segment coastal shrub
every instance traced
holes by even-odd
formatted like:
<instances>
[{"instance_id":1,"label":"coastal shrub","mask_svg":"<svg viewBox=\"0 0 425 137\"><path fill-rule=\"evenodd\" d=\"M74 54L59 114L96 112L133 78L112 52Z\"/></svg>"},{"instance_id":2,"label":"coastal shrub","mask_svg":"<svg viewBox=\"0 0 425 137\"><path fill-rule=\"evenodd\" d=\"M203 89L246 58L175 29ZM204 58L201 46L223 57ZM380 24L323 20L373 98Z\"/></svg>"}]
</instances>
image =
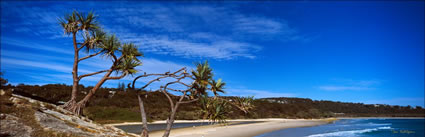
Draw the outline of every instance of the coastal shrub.
<instances>
[{"instance_id":1,"label":"coastal shrub","mask_svg":"<svg viewBox=\"0 0 425 137\"><path fill-rule=\"evenodd\" d=\"M309 118L318 118L322 117L322 113L317 109L309 109L308 112Z\"/></svg>"},{"instance_id":2,"label":"coastal shrub","mask_svg":"<svg viewBox=\"0 0 425 137\"><path fill-rule=\"evenodd\" d=\"M199 113L191 111L179 111L178 113L177 111L176 118L176 119L185 120L193 120L200 119Z\"/></svg>"},{"instance_id":3,"label":"coastal shrub","mask_svg":"<svg viewBox=\"0 0 425 137\"><path fill-rule=\"evenodd\" d=\"M93 120L98 121L126 121L137 122L141 121L140 114L138 111L132 111L131 109L127 108L107 107L88 107L85 111L86 116Z\"/></svg>"},{"instance_id":4,"label":"coastal shrub","mask_svg":"<svg viewBox=\"0 0 425 137\"><path fill-rule=\"evenodd\" d=\"M309 115L307 114L316 111L307 111L311 109L317 109L320 113L320 117L335 117L334 113L342 113L337 116L395 116L399 117L406 116L412 117L425 116L425 110L422 108L412 108L399 106L383 105L376 106L371 107L360 103L348 103L328 101L313 101L300 98L269 98L265 99L256 99L253 103L255 107L248 115L233 108L230 108L227 117L231 119L244 118L312 118L317 114ZM136 93L129 91L124 92L120 91L110 98L109 91L118 91L114 88L101 88L90 103L86 114L94 121L103 123L108 121L111 122L123 121L127 120L132 121L139 121L139 108ZM53 102L69 100L71 86L62 84L52 84L39 86L35 85L22 85L16 86L12 86L15 90L19 89L28 95L33 95ZM145 100L145 107L147 114L148 121L157 120L165 120L169 115L169 105L163 94L159 92L149 92L148 96ZM203 118L196 113L187 113L190 112L197 112L201 106L198 102L188 105L182 105L177 113L179 119ZM10 110L10 101L7 96L0 96L0 112L4 113ZM87 91L91 88L80 85L80 91ZM11 89L4 89L4 90L10 97ZM131 115L131 118L127 117L120 117L119 114L126 115ZM118 110L123 110L124 114L115 111ZM111 120L107 117L112 115L114 120ZM78 98L82 98L84 94L80 94ZM275 102L270 102L270 100L275 100ZM104 116L102 113L109 114ZM56 94L51 97L50 94Z\"/></svg>"}]
</instances>

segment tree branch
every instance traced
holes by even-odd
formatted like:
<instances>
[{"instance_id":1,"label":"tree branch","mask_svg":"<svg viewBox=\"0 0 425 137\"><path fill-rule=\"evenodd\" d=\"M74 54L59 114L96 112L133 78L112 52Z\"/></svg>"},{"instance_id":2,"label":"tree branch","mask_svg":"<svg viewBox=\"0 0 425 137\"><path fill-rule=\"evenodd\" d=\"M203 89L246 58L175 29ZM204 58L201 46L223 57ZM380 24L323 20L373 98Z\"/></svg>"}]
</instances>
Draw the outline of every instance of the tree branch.
<instances>
[{"instance_id":1,"label":"tree branch","mask_svg":"<svg viewBox=\"0 0 425 137\"><path fill-rule=\"evenodd\" d=\"M197 98L192 100L186 101L181 101L177 103L182 104L183 104L195 102L199 100L199 98Z\"/></svg>"},{"instance_id":2,"label":"tree branch","mask_svg":"<svg viewBox=\"0 0 425 137\"><path fill-rule=\"evenodd\" d=\"M126 76L127 74L127 72L124 72L121 76L115 77L109 77L105 78L109 80L110 79L120 79Z\"/></svg>"},{"instance_id":3,"label":"tree branch","mask_svg":"<svg viewBox=\"0 0 425 137\"><path fill-rule=\"evenodd\" d=\"M190 88L186 90L180 90L171 88L167 88L167 90L170 90L178 92L183 92L181 93L187 92L191 90L191 88Z\"/></svg>"},{"instance_id":4,"label":"tree branch","mask_svg":"<svg viewBox=\"0 0 425 137\"><path fill-rule=\"evenodd\" d=\"M94 75L98 74L109 71L111 70L102 70L100 71L91 73L82 75L77 78L80 79L81 79L85 77Z\"/></svg>"},{"instance_id":5,"label":"tree branch","mask_svg":"<svg viewBox=\"0 0 425 137\"><path fill-rule=\"evenodd\" d=\"M172 99L168 94L167 91L163 90L161 90L164 95L168 98L170 105L171 109L174 109L174 103Z\"/></svg>"},{"instance_id":6,"label":"tree branch","mask_svg":"<svg viewBox=\"0 0 425 137\"><path fill-rule=\"evenodd\" d=\"M180 71L186 70L186 67L184 67L172 73L169 73L167 72L163 74L158 73L154 74L146 74L146 73L143 75L138 76L134 79L132 83L132 87L133 89L135 88L135 84L138 79L140 78L152 76L161 76L163 77L159 77L150 81L141 88L139 89L143 89L145 88L151 84L156 81L160 81L160 79L171 77L175 77L179 76L183 74L187 74L188 73L183 73L179 75L177 75L175 74L182 72Z\"/></svg>"},{"instance_id":7,"label":"tree branch","mask_svg":"<svg viewBox=\"0 0 425 137\"><path fill-rule=\"evenodd\" d=\"M79 59L78 61L80 62L81 61L87 59L91 57L96 56L102 52L103 51L100 51L94 54L89 55Z\"/></svg>"},{"instance_id":8,"label":"tree branch","mask_svg":"<svg viewBox=\"0 0 425 137\"><path fill-rule=\"evenodd\" d=\"M76 50L80 51L85 45L86 44L83 45Z\"/></svg>"}]
</instances>

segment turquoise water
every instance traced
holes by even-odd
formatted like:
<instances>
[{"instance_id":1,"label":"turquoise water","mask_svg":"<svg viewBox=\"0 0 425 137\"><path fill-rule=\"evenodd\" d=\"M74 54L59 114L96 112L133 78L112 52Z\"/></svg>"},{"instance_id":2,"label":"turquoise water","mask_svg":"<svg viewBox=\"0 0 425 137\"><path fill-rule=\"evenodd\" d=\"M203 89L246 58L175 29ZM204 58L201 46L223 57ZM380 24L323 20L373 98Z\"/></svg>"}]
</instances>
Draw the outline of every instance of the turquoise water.
<instances>
[{"instance_id":1,"label":"turquoise water","mask_svg":"<svg viewBox=\"0 0 425 137\"><path fill-rule=\"evenodd\" d=\"M425 120L423 119L344 119L334 122L336 123L324 125L312 127L296 128L287 129L271 132L257 136L258 137L425 137L425 126L424 128Z\"/></svg>"}]
</instances>

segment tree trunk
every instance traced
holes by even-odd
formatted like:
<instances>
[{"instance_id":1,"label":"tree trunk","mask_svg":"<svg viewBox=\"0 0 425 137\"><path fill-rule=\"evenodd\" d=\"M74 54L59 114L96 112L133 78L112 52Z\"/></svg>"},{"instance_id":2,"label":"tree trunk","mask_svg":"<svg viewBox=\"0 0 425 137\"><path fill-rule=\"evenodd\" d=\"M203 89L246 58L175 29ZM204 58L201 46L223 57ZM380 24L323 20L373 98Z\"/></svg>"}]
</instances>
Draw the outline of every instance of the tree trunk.
<instances>
[{"instance_id":1,"label":"tree trunk","mask_svg":"<svg viewBox=\"0 0 425 137\"><path fill-rule=\"evenodd\" d=\"M143 101L141 95L138 94L138 96L137 94L138 98L140 110L141 115L142 119L142 124L143 122L141 136L144 137L149 137L149 131L147 125L147 120L144 106Z\"/></svg>"},{"instance_id":2,"label":"tree trunk","mask_svg":"<svg viewBox=\"0 0 425 137\"><path fill-rule=\"evenodd\" d=\"M163 137L168 137L170 134L171 129L173 125L176 112L177 112L177 109L179 105L178 103L174 106L176 107L172 109L170 116L167 120L167 126L164 133Z\"/></svg>"},{"instance_id":3,"label":"tree trunk","mask_svg":"<svg viewBox=\"0 0 425 137\"><path fill-rule=\"evenodd\" d=\"M78 75L78 65L79 55L79 51L76 39L76 33L73 33L73 37L74 53L74 60L72 72L73 78L73 82L71 98L68 102L64 104L63 108L71 111L72 107L76 105L76 102L78 91L79 80Z\"/></svg>"},{"instance_id":4,"label":"tree trunk","mask_svg":"<svg viewBox=\"0 0 425 137\"><path fill-rule=\"evenodd\" d=\"M82 111L86 106L88 102L99 88L100 88L110 75L112 72L112 70L109 70L100 81L96 84L94 88L92 88L88 94L80 101L76 104L72 106L71 105L70 111L74 113L74 114L81 115L82 113Z\"/></svg>"}]
</instances>

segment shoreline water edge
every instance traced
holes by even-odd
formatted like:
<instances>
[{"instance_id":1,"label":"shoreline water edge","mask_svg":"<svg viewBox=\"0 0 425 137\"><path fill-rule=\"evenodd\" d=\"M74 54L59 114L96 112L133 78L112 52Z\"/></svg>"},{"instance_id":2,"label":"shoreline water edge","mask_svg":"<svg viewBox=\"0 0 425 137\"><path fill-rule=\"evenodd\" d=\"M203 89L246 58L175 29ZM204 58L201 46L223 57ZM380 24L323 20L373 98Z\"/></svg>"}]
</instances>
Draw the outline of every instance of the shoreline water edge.
<instances>
[{"instance_id":1,"label":"shoreline water edge","mask_svg":"<svg viewBox=\"0 0 425 137\"><path fill-rule=\"evenodd\" d=\"M271 119L238 119L228 120L229 123L234 122L244 122L242 121L250 122L257 121L257 122L245 124L225 125L211 125L197 126L182 128L173 129L170 135L172 137L227 137L250 137L263 134L265 133L283 129L290 128L305 127L316 126L331 123L339 119L334 118L322 119L282 119L275 118ZM109 125L118 127L128 125L140 125L140 122L126 122L128 123L107 124ZM177 123L175 124L184 123L209 122L202 120L180 120L175 122ZM154 131L149 134L153 137L162 136L164 131ZM149 124L161 124L165 123L165 121L156 121Z\"/></svg>"},{"instance_id":2,"label":"shoreline water edge","mask_svg":"<svg viewBox=\"0 0 425 137\"><path fill-rule=\"evenodd\" d=\"M337 117L339 118L315 119L282 119L278 118L262 119L236 119L228 120L229 123L236 122L253 122L248 124L222 125L211 125L197 126L181 128L173 129L170 136L175 137L239 137L249 137L256 136L271 132L285 129L289 128L310 127L328 124L333 123L338 120L355 119L425 119L424 117ZM178 120L175 124L190 123L196 123L209 122L205 120ZM108 124L106 125L114 126L139 125L142 123L140 122L126 122L124 123ZM150 136L154 137L158 136L162 136L163 130L151 132ZM148 124L164 124L166 121L156 121Z\"/></svg>"}]
</instances>

